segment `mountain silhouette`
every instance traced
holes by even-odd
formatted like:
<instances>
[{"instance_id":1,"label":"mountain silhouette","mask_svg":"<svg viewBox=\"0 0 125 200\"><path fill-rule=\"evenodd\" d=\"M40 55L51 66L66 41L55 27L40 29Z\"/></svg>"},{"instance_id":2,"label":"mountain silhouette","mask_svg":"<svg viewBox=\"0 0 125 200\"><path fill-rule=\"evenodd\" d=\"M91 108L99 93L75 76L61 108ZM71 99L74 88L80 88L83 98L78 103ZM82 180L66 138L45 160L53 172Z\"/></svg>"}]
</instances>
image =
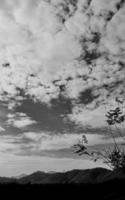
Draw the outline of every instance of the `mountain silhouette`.
<instances>
[{"instance_id":1,"label":"mountain silhouette","mask_svg":"<svg viewBox=\"0 0 125 200\"><path fill-rule=\"evenodd\" d=\"M103 168L95 168L93 169L80 170L76 169L70 171L64 172L55 172L51 173L51 172L48 173L40 171L35 172L29 175L25 175L16 177L14 178L0 177L0 184L10 183L25 184L62 184L66 183L73 184L93 184L102 183L108 181L110 181L116 179L125 179L125 173L120 170L117 170L113 171Z\"/></svg>"},{"instance_id":2,"label":"mountain silhouette","mask_svg":"<svg viewBox=\"0 0 125 200\"><path fill-rule=\"evenodd\" d=\"M50 194L51 197L59 199L60 195L64 200L67 195L71 198L72 195L77 199L83 196L85 200L89 199L104 200L125 200L125 188L124 190L125 182L125 172L121 170L116 170L112 171L104 168L95 168L93 169L80 170L76 169L65 172L51 172L45 173L47 172L38 171L28 175L23 175L15 177L10 178L4 177L0 177L0 191L4 196L7 194L14 196L16 196L16 200L18 195L23 198L25 197L29 198L29 194L33 200L36 196L45 195L47 198Z\"/></svg>"}]
</instances>

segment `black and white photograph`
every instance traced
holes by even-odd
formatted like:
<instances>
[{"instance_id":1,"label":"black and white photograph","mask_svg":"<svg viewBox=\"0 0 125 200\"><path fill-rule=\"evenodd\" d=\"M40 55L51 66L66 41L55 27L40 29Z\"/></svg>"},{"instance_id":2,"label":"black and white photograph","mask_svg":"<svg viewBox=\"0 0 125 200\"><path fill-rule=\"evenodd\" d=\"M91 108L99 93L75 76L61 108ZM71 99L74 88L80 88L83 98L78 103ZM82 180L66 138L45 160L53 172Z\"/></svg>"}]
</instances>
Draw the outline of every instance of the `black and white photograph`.
<instances>
[{"instance_id":1,"label":"black and white photograph","mask_svg":"<svg viewBox=\"0 0 125 200\"><path fill-rule=\"evenodd\" d=\"M91 199L108 200L125 200L125 192L124 188L125 182L125 0L0 0L0 192L5 191L13 192L16 191L20 193L24 190L41 193L46 190L56 192L57 188L61 192L63 189L74 194L81 193L83 200L93 196Z\"/></svg>"}]
</instances>

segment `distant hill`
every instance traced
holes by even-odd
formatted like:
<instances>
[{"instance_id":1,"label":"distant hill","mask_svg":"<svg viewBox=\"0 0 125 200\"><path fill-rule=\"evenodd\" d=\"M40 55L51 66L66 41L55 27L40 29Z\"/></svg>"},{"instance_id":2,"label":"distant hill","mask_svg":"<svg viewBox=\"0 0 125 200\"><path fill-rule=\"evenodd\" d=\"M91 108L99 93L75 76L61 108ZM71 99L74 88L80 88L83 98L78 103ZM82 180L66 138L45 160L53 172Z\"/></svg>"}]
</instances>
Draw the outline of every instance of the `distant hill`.
<instances>
[{"instance_id":1,"label":"distant hill","mask_svg":"<svg viewBox=\"0 0 125 200\"><path fill-rule=\"evenodd\" d=\"M0 194L6 196L4 195L9 195L9 198L15 196L17 200L18 196L23 198L26 197L29 199L29 194L34 200L40 196L45 196L50 199L50 197L55 199L59 199L61 196L63 200L68 196L70 200L72 195L76 199L81 199L81 195L85 200L91 199L102 200L125 200L125 171L124 173L120 170L111 171L107 169L101 168L93 168L95 169L79 170L77 169L65 172L51 172L47 173L40 171L38 171L29 175L22 175L15 178L0 177Z\"/></svg>"},{"instance_id":2,"label":"distant hill","mask_svg":"<svg viewBox=\"0 0 125 200\"><path fill-rule=\"evenodd\" d=\"M40 171L38 171L29 175L18 176L17 178L10 178L0 177L0 183L3 184L8 183L27 184L61 184L68 183L79 184L77 183L84 184L94 184L101 183L112 180L117 179L125 179L125 174L119 170L115 171L111 171L107 169L103 168L95 168L93 169L79 170L77 169L65 172L59 172L47 173Z\"/></svg>"},{"instance_id":3,"label":"distant hill","mask_svg":"<svg viewBox=\"0 0 125 200\"><path fill-rule=\"evenodd\" d=\"M110 171L106 169L100 168L95 168L97 169L83 170L73 170L65 172L47 173L41 172L39 171L27 176L22 178L18 180L20 182L18 183L24 184L28 183L35 184L46 184L67 183L92 183L96 182L101 181L106 174L110 173Z\"/></svg>"}]
</instances>

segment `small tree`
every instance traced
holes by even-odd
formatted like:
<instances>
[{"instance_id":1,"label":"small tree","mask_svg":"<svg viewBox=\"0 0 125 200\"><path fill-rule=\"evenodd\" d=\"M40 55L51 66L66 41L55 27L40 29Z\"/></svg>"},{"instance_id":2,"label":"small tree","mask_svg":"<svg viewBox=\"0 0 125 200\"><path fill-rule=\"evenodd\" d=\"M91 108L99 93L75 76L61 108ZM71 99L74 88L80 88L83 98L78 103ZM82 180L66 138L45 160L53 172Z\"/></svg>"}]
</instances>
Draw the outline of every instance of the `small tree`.
<instances>
[{"instance_id":1,"label":"small tree","mask_svg":"<svg viewBox=\"0 0 125 200\"><path fill-rule=\"evenodd\" d=\"M110 133L113 140L113 148L111 149L112 148L105 149L101 151L95 150L89 150L87 147L88 141L85 135L83 135L81 140L76 144L73 147L75 151L78 155L86 155L91 159L95 161L99 160L97 159L102 159L104 163L106 163L112 170L119 169L125 170L125 150L121 149L120 145L117 143L116 139L112 130L112 126L115 125L115 127L118 132L119 137L121 137L124 141L124 137L121 130L119 130L117 126L118 124L122 125L125 120L125 116L123 108L123 101L120 101L117 97L116 100L117 104L118 102L118 106L117 107L113 109L108 111L106 115L105 115L107 120L106 120L109 127Z\"/></svg>"}]
</instances>

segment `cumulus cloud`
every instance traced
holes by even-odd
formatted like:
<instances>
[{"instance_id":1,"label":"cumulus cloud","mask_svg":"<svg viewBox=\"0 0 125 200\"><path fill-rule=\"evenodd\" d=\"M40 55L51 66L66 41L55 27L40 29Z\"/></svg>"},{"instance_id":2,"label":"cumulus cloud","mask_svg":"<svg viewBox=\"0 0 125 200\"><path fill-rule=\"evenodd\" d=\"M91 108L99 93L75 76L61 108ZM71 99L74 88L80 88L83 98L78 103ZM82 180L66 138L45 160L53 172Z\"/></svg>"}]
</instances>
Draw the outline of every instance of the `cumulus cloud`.
<instances>
[{"instance_id":1,"label":"cumulus cloud","mask_svg":"<svg viewBox=\"0 0 125 200\"><path fill-rule=\"evenodd\" d=\"M87 110L89 109L82 107L84 106L78 106L78 105L73 108L72 114L69 114L68 117L69 117L71 121L73 121L80 126L91 124L92 127L101 127L106 126L105 112L106 112L104 108L104 107L99 106L101 107L98 108L93 110Z\"/></svg>"},{"instance_id":2,"label":"cumulus cloud","mask_svg":"<svg viewBox=\"0 0 125 200\"><path fill-rule=\"evenodd\" d=\"M13 114L9 113L8 116L7 124L20 129L23 128L24 128L30 125L37 123L35 120L33 120L24 113L19 113Z\"/></svg>"},{"instance_id":3,"label":"cumulus cloud","mask_svg":"<svg viewBox=\"0 0 125 200\"><path fill-rule=\"evenodd\" d=\"M124 30L125 24L124 20L125 12L125 7L123 1L117 0L108 1L106 0L91 0L66 1L58 0L46 1L42 0L38 1L26 0L28 1L20 0L11 2L7 1L0 1L1 6L0 13L0 72L0 100L9 101L9 108L11 109L29 95L34 101L38 101L50 104L52 99L57 99L61 94L72 101L73 108L72 117L70 114L69 119L74 120L79 123L87 123L90 119L85 120L85 117L81 120L82 113L91 115L90 110L87 114L87 109L93 109L97 108L95 112L99 112L102 107L96 108L106 102L107 104L116 96L120 96L124 97L125 91L125 83L124 79L125 69L125 42ZM98 115L92 114L93 117ZM80 108L80 112L76 111Z\"/></svg>"}]
</instances>

